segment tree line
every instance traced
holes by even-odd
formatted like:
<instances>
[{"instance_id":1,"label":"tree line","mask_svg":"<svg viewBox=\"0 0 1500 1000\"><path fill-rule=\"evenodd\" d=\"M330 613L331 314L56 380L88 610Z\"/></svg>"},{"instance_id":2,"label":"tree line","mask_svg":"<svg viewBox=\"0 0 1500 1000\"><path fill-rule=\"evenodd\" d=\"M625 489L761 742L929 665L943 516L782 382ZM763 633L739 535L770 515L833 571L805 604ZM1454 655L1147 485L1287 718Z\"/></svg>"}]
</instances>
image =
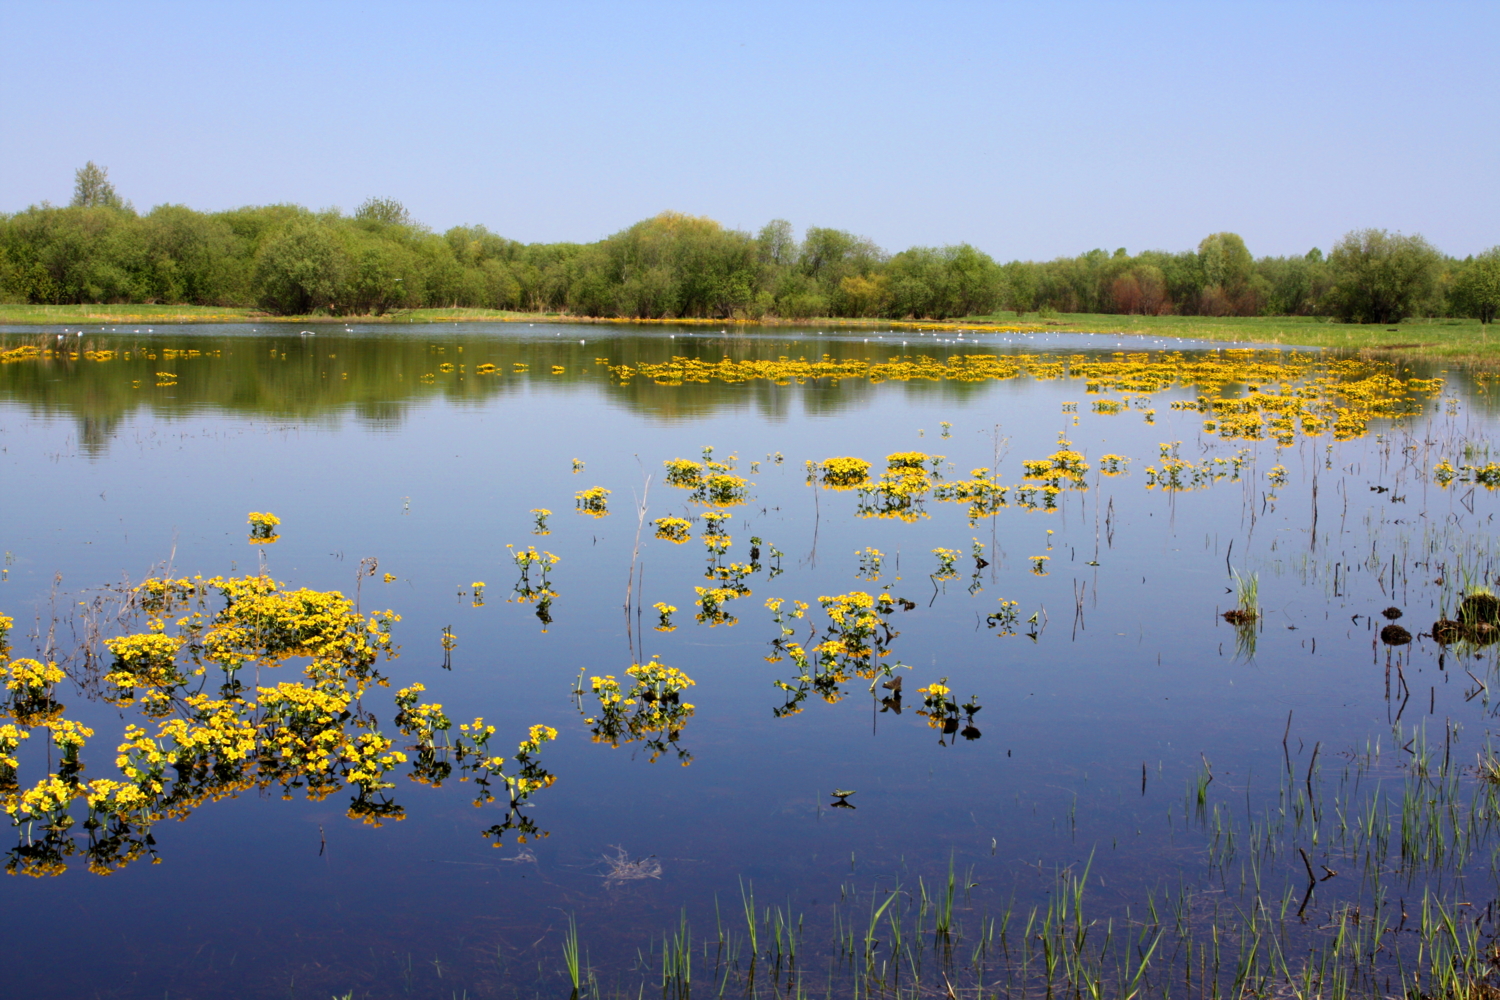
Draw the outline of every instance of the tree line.
<instances>
[{"instance_id":1,"label":"tree line","mask_svg":"<svg viewBox=\"0 0 1500 1000\"><path fill-rule=\"evenodd\" d=\"M788 222L776 219L754 233L725 228L711 219L665 211L594 243L522 244L475 225L435 232L419 223L394 199L371 198L350 215L281 204L206 213L170 203L140 214L117 194L105 171L91 162L76 173L74 198L65 208L44 203L0 218L0 301L39 303L153 303L260 307L274 314L378 315L397 309L459 307L633 318L766 318L861 317L942 319L1002 312L1233 316L1314 315L1354 322L1391 323L1412 316L1463 316L1492 322L1500 305L1500 246L1461 260L1443 254L1421 237L1370 229L1347 233L1327 254L1254 258L1236 233L1212 233L1192 251L1094 251L1053 260L999 262L969 244L888 252L866 238L834 228L810 227L799 240Z\"/></svg>"}]
</instances>

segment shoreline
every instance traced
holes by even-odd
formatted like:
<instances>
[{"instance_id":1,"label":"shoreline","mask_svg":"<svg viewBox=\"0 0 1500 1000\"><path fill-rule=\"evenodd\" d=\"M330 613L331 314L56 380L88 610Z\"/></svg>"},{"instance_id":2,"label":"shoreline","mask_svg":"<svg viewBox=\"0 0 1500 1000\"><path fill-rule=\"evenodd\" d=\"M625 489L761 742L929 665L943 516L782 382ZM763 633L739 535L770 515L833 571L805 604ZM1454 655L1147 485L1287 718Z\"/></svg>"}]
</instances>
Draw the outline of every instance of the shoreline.
<instances>
[{"instance_id":1,"label":"shoreline","mask_svg":"<svg viewBox=\"0 0 1500 1000\"><path fill-rule=\"evenodd\" d=\"M129 324L249 324L317 326L442 324L447 323L518 323L655 327L782 328L792 327L837 330L879 329L914 332L1065 333L1150 336L1226 343L1338 348L1425 360L1445 360L1468 365L1490 364L1500 360L1500 339L1491 339L1489 327L1472 320L1414 319L1393 327L1337 323L1322 317L1210 317L1097 314L1062 314L1042 317L972 316L949 320L899 320L872 318L744 319L590 317L558 313L530 313L461 308L409 310L371 316L277 316L250 309L183 306L34 305L0 304L0 326L48 327Z\"/></svg>"}]
</instances>

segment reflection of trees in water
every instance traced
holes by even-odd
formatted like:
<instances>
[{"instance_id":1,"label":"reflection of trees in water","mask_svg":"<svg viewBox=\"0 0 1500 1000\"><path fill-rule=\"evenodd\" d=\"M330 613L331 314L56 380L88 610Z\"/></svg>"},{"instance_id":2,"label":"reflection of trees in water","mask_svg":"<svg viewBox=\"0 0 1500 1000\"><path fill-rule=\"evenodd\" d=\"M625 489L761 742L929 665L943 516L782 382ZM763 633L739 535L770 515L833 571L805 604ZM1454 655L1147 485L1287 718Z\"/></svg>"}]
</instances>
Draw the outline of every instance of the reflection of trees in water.
<instances>
[{"instance_id":1,"label":"reflection of trees in water","mask_svg":"<svg viewBox=\"0 0 1500 1000\"><path fill-rule=\"evenodd\" d=\"M423 334L215 335L211 333L84 336L67 352L55 351L48 335L2 338L0 348L35 342L49 348L42 358L0 365L0 397L49 413L67 413L79 421L79 439L87 454L101 454L122 419L140 409L171 418L200 409L301 421L336 420L346 412L373 428L399 426L409 408L431 398L478 404L538 384L563 390L596 392L635 412L666 421L697 419L722 411L750 409L772 421L786 421L797 405L810 414L829 414L867 405L879 394L897 392L909 398L962 401L990 391L994 379L926 378L876 381L860 376L838 378L657 381L642 373L621 381L610 367L659 365L680 357L700 362L801 360L886 364L900 351L939 362L998 351L981 345L893 344L749 337L617 336L588 341L597 330L557 329L555 338L524 340L437 329ZM1449 387L1484 412L1500 408L1500 391L1470 372L1448 371ZM1095 360L1115 356L1113 351L1053 354L1052 362L1084 356ZM1399 366L1422 377L1435 365ZM1022 371L1017 386L1032 381Z\"/></svg>"},{"instance_id":2,"label":"reflection of trees in water","mask_svg":"<svg viewBox=\"0 0 1500 1000\"><path fill-rule=\"evenodd\" d=\"M91 457L101 456L107 449L108 443L123 418L124 414L105 414L101 415L84 412L78 416L79 432L79 442L85 453Z\"/></svg>"},{"instance_id":3,"label":"reflection of trees in water","mask_svg":"<svg viewBox=\"0 0 1500 1000\"><path fill-rule=\"evenodd\" d=\"M553 340L516 340L443 332L441 336L335 335L323 332L311 336L180 334L85 335L70 352L53 351L50 335L0 338L3 347L35 342L49 348L44 358L0 365L0 397L46 413L68 413L80 422L80 440L88 454L102 453L120 422L139 409L170 417L202 409L283 419L328 420L350 412L360 421L376 427L398 426L411 406L431 398L478 403L521 390L523 383L597 391L639 413L664 420L697 419L723 410L749 407L771 420L786 420L798 400L809 412L828 413L865 404L881 389L860 378L780 384L766 380L735 384L718 382L663 385L642 377L623 383L610 377L607 365L660 364L679 356L709 361L831 356L836 359L884 360L862 343L769 341L733 337L665 339L659 335L607 338L584 344L566 332ZM955 397L983 390L980 386L936 384L906 389ZM158 385L160 371L173 373L175 385Z\"/></svg>"}]
</instances>

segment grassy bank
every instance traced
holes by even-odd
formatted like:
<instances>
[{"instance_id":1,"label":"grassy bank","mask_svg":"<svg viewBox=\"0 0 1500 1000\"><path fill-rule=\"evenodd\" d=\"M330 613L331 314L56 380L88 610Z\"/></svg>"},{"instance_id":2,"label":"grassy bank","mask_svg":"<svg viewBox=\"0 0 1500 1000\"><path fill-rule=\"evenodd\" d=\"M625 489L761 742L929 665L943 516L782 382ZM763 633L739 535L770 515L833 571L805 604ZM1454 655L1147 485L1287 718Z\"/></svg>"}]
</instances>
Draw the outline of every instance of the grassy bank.
<instances>
[{"instance_id":1,"label":"grassy bank","mask_svg":"<svg viewBox=\"0 0 1500 1000\"><path fill-rule=\"evenodd\" d=\"M1248 317L1130 316L1105 314L1003 315L972 316L952 321L897 321L878 319L848 319L763 320L759 325L828 328L964 329L985 328L1018 331L1067 331L1108 334L1119 333L1236 343L1279 344L1381 351L1401 355L1476 363L1500 360L1500 334L1472 319L1412 319L1395 326L1344 324L1317 317ZM252 308L157 305L36 305L0 304L0 324L35 325L99 325L157 323L261 323L309 324L480 322L549 322L666 325L737 326L733 320L626 320L462 308L407 310L376 316L274 316Z\"/></svg>"},{"instance_id":2,"label":"grassy bank","mask_svg":"<svg viewBox=\"0 0 1500 1000\"><path fill-rule=\"evenodd\" d=\"M1252 343L1267 343L1380 351L1410 356L1476 361L1493 361L1500 357L1500 333L1471 319L1413 319L1391 326L1336 323L1323 317L1251 317L1131 316L1100 314L1062 314L1039 321L1030 315L1023 322L1029 327L1095 333L1122 333L1164 337ZM996 316L965 318L964 323L1016 324L1013 313Z\"/></svg>"}]
</instances>

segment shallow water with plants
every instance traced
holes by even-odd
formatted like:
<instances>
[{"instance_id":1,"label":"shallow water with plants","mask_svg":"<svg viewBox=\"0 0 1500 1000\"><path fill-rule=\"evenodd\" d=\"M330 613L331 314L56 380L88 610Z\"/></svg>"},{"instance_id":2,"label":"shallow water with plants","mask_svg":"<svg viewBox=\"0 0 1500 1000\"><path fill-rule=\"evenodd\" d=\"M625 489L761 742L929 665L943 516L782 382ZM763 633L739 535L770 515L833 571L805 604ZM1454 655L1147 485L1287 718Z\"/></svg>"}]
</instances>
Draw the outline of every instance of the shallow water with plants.
<instances>
[{"instance_id":1,"label":"shallow water with plants","mask_svg":"<svg viewBox=\"0 0 1500 1000\"><path fill-rule=\"evenodd\" d=\"M1489 374L1323 352L1093 335L448 324L406 328L171 327L0 329L0 475L5 485L0 793L9 822L2 922L16 996L161 997L1473 995L1496 988L1500 762L1491 739L1500 691L1495 388Z\"/></svg>"}]
</instances>

